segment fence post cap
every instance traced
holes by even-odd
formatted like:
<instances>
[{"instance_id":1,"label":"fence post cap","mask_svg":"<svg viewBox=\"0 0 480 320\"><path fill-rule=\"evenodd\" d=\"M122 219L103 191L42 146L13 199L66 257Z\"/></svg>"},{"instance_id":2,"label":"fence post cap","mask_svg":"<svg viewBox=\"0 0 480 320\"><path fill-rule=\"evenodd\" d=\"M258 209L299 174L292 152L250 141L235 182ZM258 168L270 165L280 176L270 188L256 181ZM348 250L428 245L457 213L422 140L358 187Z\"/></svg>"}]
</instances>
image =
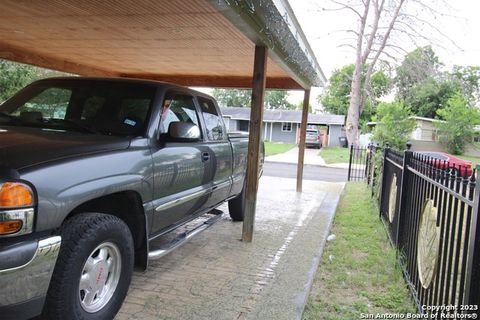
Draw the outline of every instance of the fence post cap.
<instances>
[{"instance_id":1,"label":"fence post cap","mask_svg":"<svg viewBox=\"0 0 480 320\"><path fill-rule=\"evenodd\" d=\"M390 145L387 141L385 144L386 149L387 148L391 147L390 146Z\"/></svg>"},{"instance_id":2,"label":"fence post cap","mask_svg":"<svg viewBox=\"0 0 480 320\"><path fill-rule=\"evenodd\" d=\"M406 147L408 151L410 151L412 146L412 144L409 140L406 144Z\"/></svg>"}]
</instances>

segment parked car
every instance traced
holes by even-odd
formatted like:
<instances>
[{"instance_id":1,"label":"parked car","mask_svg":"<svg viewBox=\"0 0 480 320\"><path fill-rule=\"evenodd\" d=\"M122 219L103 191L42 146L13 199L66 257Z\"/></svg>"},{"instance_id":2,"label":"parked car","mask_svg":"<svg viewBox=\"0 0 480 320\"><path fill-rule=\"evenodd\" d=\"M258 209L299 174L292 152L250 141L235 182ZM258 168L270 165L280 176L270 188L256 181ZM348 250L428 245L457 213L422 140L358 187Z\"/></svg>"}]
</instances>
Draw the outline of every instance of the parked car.
<instances>
[{"instance_id":1,"label":"parked car","mask_svg":"<svg viewBox=\"0 0 480 320\"><path fill-rule=\"evenodd\" d=\"M182 235L166 247L152 248L153 240L212 210L227 200L232 220L243 220L248 134L228 134L216 102L212 97L180 86L152 81L74 77L43 80L31 84L0 106L0 288L0 313L2 319L25 319L42 314L48 319L112 319L118 311L126 295L134 266L146 270L149 259L160 257L210 224L206 223L193 232Z\"/></svg>"},{"instance_id":2,"label":"parked car","mask_svg":"<svg viewBox=\"0 0 480 320\"><path fill-rule=\"evenodd\" d=\"M312 147L320 149L322 146L322 137L318 130L316 129L307 129L306 134L306 147Z\"/></svg>"},{"instance_id":3,"label":"parked car","mask_svg":"<svg viewBox=\"0 0 480 320\"><path fill-rule=\"evenodd\" d=\"M470 161L460 159L450 154L443 152L420 151L415 153L420 155L427 156L427 161L435 166L440 169L444 169L448 170L455 175L459 173L463 176L466 172L469 177L473 173L472 166L472 162Z\"/></svg>"}]
</instances>

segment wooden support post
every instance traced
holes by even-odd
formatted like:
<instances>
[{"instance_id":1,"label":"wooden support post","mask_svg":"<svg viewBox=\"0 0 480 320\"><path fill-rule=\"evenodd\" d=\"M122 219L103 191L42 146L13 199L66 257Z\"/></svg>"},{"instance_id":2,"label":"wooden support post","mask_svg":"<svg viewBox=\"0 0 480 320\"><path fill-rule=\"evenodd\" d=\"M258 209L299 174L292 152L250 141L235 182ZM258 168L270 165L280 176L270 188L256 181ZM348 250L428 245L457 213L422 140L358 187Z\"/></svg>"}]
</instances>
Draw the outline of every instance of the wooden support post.
<instances>
[{"instance_id":1,"label":"wooden support post","mask_svg":"<svg viewBox=\"0 0 480 320\"><path fill-rule=\"evenodd\" d=\"M254 223L255 219L258 184L258 175L260 163L260 153L262 130L262 125L264 106L264 97L266 82L266 76L267 58L268 48L261 46L255 46L255 52L252 91L251 111L250 118L249 139L247 164L246 183L245 208L242 236L242 240L246 242L251 242L253 238Z\"/></svg>"},{"instance_id":2,"label":"wooden support post","mask_svg":"<svg viewBox=\"0 0 480 320\"><path fill-rule=\"evenodd\" d=\"M301 125L300 132L299 151L298 155L297 174L297 183L296 192L302 192L303 172L305 147L306 133L308 118L309 106L310 90L305 90L304 97L302 115Z\"/></svg>"}]
</instances>

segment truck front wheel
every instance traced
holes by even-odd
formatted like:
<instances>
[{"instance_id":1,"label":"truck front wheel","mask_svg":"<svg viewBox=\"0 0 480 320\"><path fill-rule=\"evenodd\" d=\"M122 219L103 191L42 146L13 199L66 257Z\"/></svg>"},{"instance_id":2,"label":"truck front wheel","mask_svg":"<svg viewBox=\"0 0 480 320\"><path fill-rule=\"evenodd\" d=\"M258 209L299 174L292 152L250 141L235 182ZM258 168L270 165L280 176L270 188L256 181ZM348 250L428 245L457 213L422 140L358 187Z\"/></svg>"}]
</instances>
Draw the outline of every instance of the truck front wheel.
<instances>
[{"instance_id":1,"label":"truck front wheel","mask_svg":"<svg viewBox=\"0 0 480 320\"><path fill-rule=\"evenodd\" d=\"M44 317L48 319L113 319L120 308L127 293L133 272L134 254L132 235L127 225L119 218L111 215L95 213L88 213L75 216L67 221L61 230L62 243L51 281L44 310Z\"/></svg>"}]
</instances>

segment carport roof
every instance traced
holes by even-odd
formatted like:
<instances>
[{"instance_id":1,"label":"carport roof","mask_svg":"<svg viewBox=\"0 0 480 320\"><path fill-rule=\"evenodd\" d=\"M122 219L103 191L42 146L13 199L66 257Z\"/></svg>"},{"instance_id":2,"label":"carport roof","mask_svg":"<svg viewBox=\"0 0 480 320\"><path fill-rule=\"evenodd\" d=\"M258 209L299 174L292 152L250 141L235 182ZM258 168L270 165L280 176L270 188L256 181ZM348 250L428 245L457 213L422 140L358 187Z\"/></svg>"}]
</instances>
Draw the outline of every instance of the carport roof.
<instances>
[{"instance_id":1,"label":"carport roof","mask_svg":"<svg viewBox=\"0 0 480 320\"><path fill-rule=\"evenodd\" d=\"M264 114L263 121L268 122L284 122L301 123L302 111L292 110L279 110L265 109ZM317 114L308 114L308 124L327 125L344 125L345 121L345 115ZM236 120L250 120L250 108L240 107L221 107L221 109L223 116Z\"/></svg>"},{"instance_id":2,"label":"carport roof","mask_svg":"<svg viewBox=\"0 0 480 320\"><path fill-rule=\"evenodd\" d=\"M255 44L269 47L269 58L267 70L267 88L300 89L324 85L325 78L287 0L242 1L238 0L126 0L110 1L88 0L46 0L40 1L6 0L0 2L0 58L32 64L61 71L84 75L132 77L167 81L189 86L234 87L251 87Z\"/></svg>"}]
</instances>

